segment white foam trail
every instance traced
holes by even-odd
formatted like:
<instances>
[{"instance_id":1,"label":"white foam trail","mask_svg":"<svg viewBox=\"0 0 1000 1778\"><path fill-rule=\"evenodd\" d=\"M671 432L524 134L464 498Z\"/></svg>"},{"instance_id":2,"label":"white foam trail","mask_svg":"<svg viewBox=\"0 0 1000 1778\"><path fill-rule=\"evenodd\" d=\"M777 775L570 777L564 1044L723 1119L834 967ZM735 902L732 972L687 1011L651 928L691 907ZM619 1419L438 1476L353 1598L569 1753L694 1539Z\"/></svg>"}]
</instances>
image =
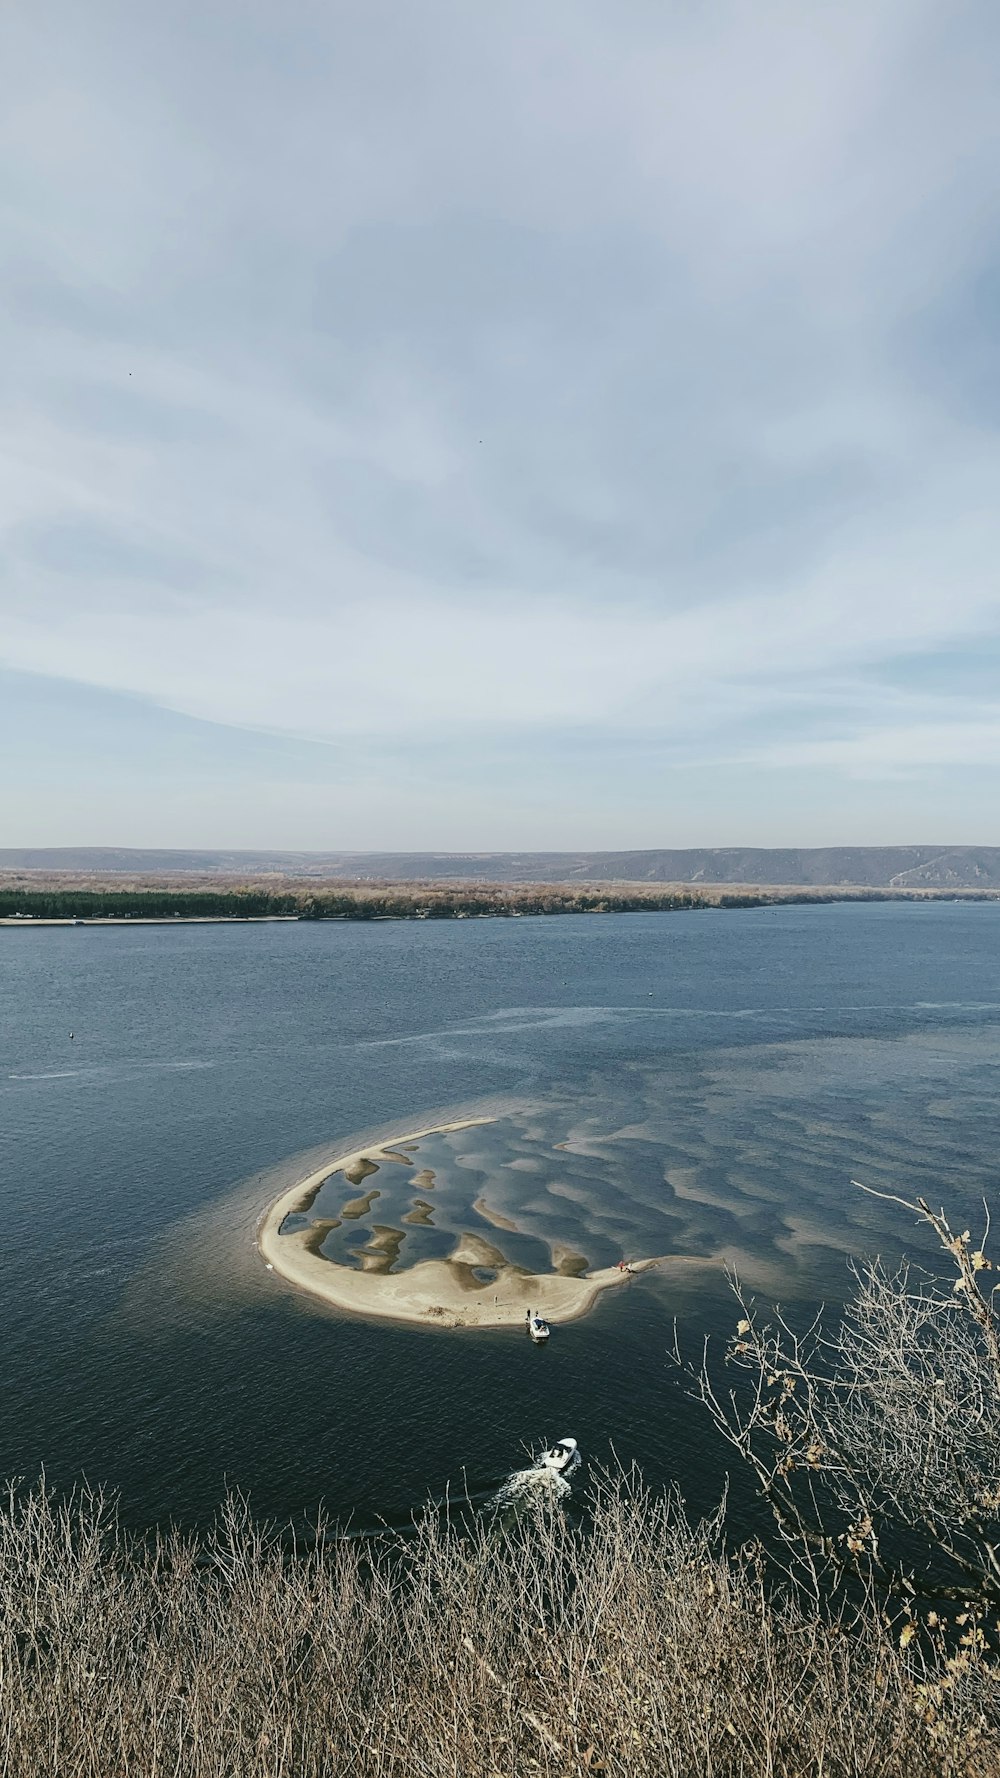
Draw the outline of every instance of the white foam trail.
<instances>
[{"instance_id":1,"label":"white foam trail","mask_svg":"<svg viewBox=\"0 0 1000 1778\"><path fill-rule=\"evenodd\" d=\"M540 1459L533 1466L513 1472L498 1490L494 1500L497 1505L528 1505L533 1502L552 1501L563 1498L572 1492L568 1476L574 1474L581 1464L578 1451L568 1469L560 1472Z\"/></svg>"},{"instance_id":2,"label":"white foam trail","mask_svg":"<svg viewBox=\"0 0 1000 1778\"><path fill-rule=\"evenodd\" d=\"M53 1080L75 1077L83 1073L83 1070L57 1071L19 1074L14 1072L8 1075L8 1079L26 1081Z\"/></svg>"},{"instance_id":3,"label":"white foam trail","mask_svg":"<svg viewBox=\"0 0 1000 1778\"><path fill-rule=\"evenodd\" d=\"M537 1466L512 1473L497 1491L494 1502L499 1506L521 1504L527 1505L534 1501L540 1502L547 1498L555 1500L571 1493L570 1485L563 1475L548 1467Z\"/></svg>"}]
</instances>

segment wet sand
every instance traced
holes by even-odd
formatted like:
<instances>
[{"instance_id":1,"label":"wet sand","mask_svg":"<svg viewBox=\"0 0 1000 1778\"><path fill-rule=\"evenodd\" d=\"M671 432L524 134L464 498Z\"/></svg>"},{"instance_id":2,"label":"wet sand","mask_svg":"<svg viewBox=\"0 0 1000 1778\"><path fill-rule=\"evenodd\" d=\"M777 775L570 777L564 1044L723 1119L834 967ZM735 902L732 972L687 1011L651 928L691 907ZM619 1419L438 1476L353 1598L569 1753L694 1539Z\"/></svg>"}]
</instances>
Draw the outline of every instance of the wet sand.
<instances>
[{"instance_id":1,"label":"wet sand","mask_svg":"<svg viewBox=\"0 0 1000 1778\"><path fill-rule=\"evenodd\" d=\"M317 1250L326 1226L313 1224L283 1235L279 1232L288 1215L307 1215L322 1184L334 1174L363 1179L362 1164L405 1158L398 1152L426 1137L484 1125L496 1120L482 1117L441 1125L356 1151L322 1167L281 1195L265 1214L258 1230L258 1247L265 1261L290 1283L352 1314L448 1328L520 1325L529 1309L558 1324L585 1315L603 1290L628 1284L630 1273L612 1265L582 1277L560 1270L539 1274L511 1264L500 1250L475 1234L462 1234L448 1258L422 1261L396 1274L379 1269L379 1248L385 1254L384 1231L370 1245L361 1270L328 1260ZM630 1272L636 1274L659 1264L657 1258L631 1261Z\"/></svg>"},{"instance_id":2,"label":"wet sand","mask_svg":"<svg viewBox=\"0 0 1000 1778\"><path fill-rule=\"evenodd\" d=\"M517 1232L517 1225L513 1220L490 1208L484 1197L478 1197L473 1204L473 1210L487 1222L498 1229Z\"/></svg>"}]
</instances>

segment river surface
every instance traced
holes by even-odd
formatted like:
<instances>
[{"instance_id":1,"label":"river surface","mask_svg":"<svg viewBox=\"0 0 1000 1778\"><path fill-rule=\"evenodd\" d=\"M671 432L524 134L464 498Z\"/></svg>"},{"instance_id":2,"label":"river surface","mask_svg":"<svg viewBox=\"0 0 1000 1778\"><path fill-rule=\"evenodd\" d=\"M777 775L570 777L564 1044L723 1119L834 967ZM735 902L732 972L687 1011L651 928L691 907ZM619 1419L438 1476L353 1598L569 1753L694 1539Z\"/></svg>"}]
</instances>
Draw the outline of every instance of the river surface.
<instances>
[{"instance_id":1,"label":"river surface","mask_svg":"<svg viewBox=\"0 0 1000 1778\"><path fill-rule=\"evenodd\" d=\"M429 1496L485 1496L540 1443L572 1433L592 1461L639 1461L653 1483L676 1482L698 1510L718 1499L727 1460L665 1359L675 1320L689 1349L735 1323L722 1263L734 1264L751 1287L801 1310L848 1293L851 1257L929 1250L903 1214L855 1190L850 1179L947 1202L964 1224L995 1194L1000 1164L1000 905L856 905L451 922L17 930L0 932L0 1162L3 1202L0 1302L0 1474L109 1484L130 1524L207 1519L229 1484L247 1490L261 1514L307 1521L320 1505L358 1527L402 1521ZM336 1257L350 1261L377 1228L394 1230L392 1264L443 1252L463 1228L481 1234L523 1265L546 1266L553 1241L599 1265L650 1253L712 1261L633 1280L536 1350L519 1331L423 1330L351 1319L298 1294L262 1267L253 1242L258 1215L285 1185L362 1141L474 1114L497 1122L420 1145L414 1163L435 1176L422 1191L402 1166L364 1181L383 1195L335 1233ZM518 1226L516 1235L482 1220L477 1201Z\"/></svg>"}]
</instances>

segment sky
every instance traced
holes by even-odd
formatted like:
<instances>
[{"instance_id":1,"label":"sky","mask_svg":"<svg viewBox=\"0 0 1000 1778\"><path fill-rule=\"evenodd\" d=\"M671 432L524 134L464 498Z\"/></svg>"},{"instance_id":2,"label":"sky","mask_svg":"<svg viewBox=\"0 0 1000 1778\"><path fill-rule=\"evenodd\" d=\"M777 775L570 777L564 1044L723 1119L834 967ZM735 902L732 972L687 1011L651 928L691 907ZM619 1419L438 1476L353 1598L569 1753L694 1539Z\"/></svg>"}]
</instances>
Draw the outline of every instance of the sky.
<instances>
[{"instance_id":1,"label":"sky","mask_svg":"<svg viewBox=\"0 0 1000 1778\"><path fill-rule=\"evenodd\" d=\"M993 0L392 0L34 1L2 12L0 420L0 844L411 850L998 842L1000 802L1000 17Z\"/></svg>"}]
</instances>

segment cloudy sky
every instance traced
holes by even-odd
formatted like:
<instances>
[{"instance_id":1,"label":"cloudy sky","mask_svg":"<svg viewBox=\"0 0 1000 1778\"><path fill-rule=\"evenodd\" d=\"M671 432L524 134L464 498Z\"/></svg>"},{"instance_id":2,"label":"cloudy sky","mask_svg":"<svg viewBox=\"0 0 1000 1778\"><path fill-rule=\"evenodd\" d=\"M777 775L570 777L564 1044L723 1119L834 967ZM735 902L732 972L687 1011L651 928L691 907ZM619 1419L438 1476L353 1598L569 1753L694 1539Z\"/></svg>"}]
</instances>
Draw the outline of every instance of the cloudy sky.
<instances>
[{"instance_id":1,"label":"cloudy sky","mask_svg":"<svg viewBox=\"0 0 1000 1778\"><path fill-rule=\"evenodd\" d=\"M0 714L2 843L428 848L1000 840L1000 110L996 104L1000 19L989 0L211 0L13 1L1 24L4 290L0 383Z\"/></svg>"}]
</instances>

